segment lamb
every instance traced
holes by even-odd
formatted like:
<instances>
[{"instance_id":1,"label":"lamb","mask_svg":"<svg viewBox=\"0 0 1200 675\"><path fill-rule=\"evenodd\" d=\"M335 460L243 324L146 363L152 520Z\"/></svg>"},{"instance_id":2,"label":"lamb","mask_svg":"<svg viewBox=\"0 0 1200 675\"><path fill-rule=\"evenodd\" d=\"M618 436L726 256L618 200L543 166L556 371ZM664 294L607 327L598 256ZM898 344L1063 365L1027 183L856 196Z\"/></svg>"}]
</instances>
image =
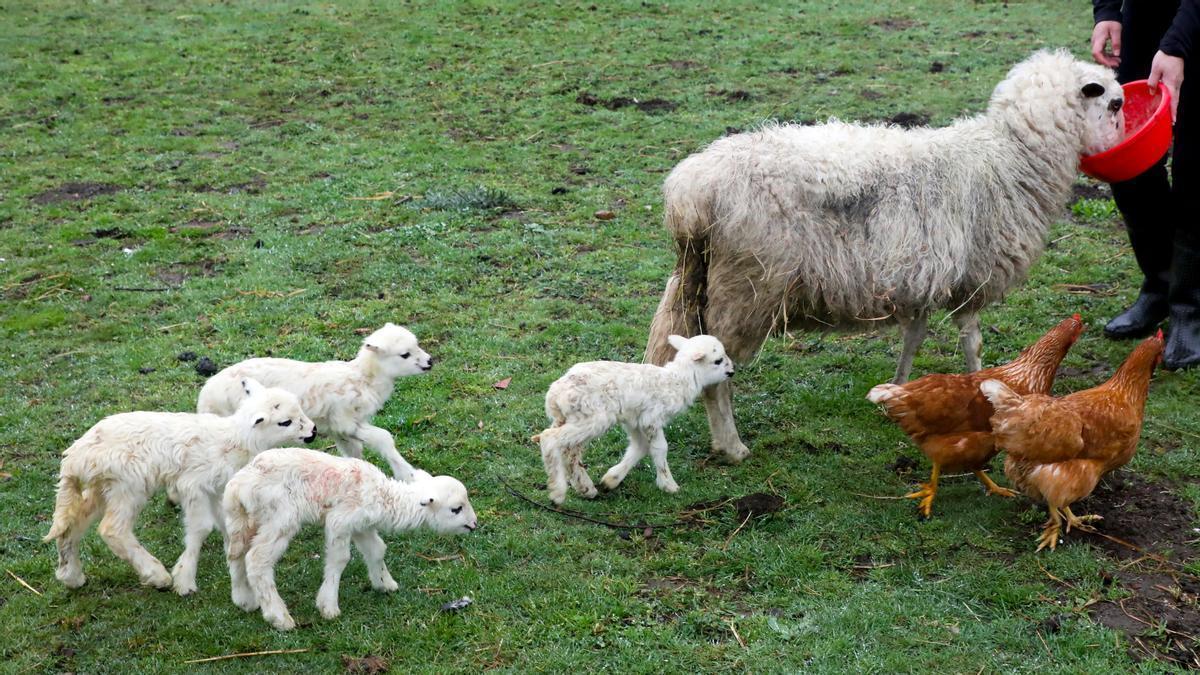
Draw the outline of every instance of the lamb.
<instances>
[{"instance_id":1,"label":"lamb","mask_svg":"<svg viewBox=\"0 0 1200 675\"><path fill-rule=\"evenodd\" d=\"M819 126L775 125L721 139L676 166L664 183L665 223L676 244L677 261L651 325L646 357L649 363L665 363L670 356L667 335L707 333L719 337L739 364L751 360L769 335L798 329L859 330L898 322L904 338L893 382L905 383L932 311L947 309L960 330L960 345L970 372L981 368L980 310L1022 282L1044 248L1047 229L1068 199L1081 155L1112 147L1123 135L1122 91L1110 70L1076 60L1062 50L1038 52L1014 67L994 90L985 113L934 130L848 124L834 120ZM714 448L736 463L749 455L734 423L730 383L722 383L703 392Z\"/></svg>"},{"instance_id":2,"label":"lamb","mask_svg":"<svg viewBox=\"0 0 1200 675\"><path fill-rule=\"evenodd\" d=\"M359 459L335 457L305 448L265 451L233 476L226 488L222 503L227 524L226 551L232 583L232 601L247 612L261 607L263 617L274 627L285 632L296 625L275 586L274 567L302 525L317 522L324 522L326 547L324 579L315 602L323 618L332 619L340 615L338 596L341 574L350 557L351 540L364 557L372 587L384 593L398 589L384 562L385 544L377 532L415 529L424 526L439 532L463 534L477 529L477 520L464 485L450 476L420 478L409 484L389 478L376 467Z\"/></svg>"},{"instance_id":3,"label":"lamb","mask_svg":"<svg viewBox=\"0 0 1200 675\"><path fill-rule=\"evenodd\" d=\"M568 480L578 493L589 499L597 497L597 491L582 463L583 447L618 422L629 436L629 444L621 461L608 470L600 482L605 490L615 489L635 465L649 453L657 471L656 485L664 491L673 493L679 490L666 460L667 446L662 427L694 402L703 388L724 382L734 374L735 367L718 339L704 334L688 339L673 334L666 339L676 351L675 357L664 366L605 361L578 363L549 386L544 407L553 425L531 439L539 444L548 480L547 488L552 503L563 504Z\"/></svg>"},{"instance_id":4,"label":"lamb","mask_svg":"<svg viewBox=\"0 0 1200 675\"><path fill-rule=\"evenodd\" d=\"M334 441L342 456L361 458L364 444L381 454L397 478L407 481L413 479L413 468L397 451L391 434L369 422L390 397L397 378L425 373L432 369L433 359L418 344L416 337L403 327L388 323L364 339L355 359L348 361L331 361L311 363L279 358L257 358L246 360L222 370L207 381L199 394L197 411L226 415L236 408L243 395L237 382L246 377L253 377L266 385L285 389L299 396L305 411Z\"/></svg>"},{"instance_id":5,"label":"lamb","mask_svg":"<svg viewBox=\"0 0 1200 675\"><path fill-rule=\"evenodd\" d=\"M162 589L172 585L181 596L196 591L195 574L202 543L214 527L224 530L219 501L226 481L255 455L267 449L314 439L316 427L304 414L296 396L284 390L266 388L250 378L242 383L247 396L231 417L206 414L151 412L131 412L108 416L96 424L66 450L61 465L52 526L44 541L56 540L58 555L57 578L69 588L78 588L87 581L81 566L79 543L93 521L102 514L98 532L113 553L133 566L143 583ZM134 537L133 526L148 498L165 485L174 488L181 499L185 531L185 548L171 573Z\"/></svg>"}]
</instances>

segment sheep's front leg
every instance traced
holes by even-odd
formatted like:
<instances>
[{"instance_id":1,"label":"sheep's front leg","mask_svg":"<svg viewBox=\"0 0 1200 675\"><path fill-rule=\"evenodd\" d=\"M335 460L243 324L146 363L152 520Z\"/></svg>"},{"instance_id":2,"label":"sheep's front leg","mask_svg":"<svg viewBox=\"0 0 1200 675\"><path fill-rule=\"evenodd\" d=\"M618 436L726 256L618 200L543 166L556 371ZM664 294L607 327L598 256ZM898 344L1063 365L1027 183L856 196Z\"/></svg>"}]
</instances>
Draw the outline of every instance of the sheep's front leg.
<instances>
[{"instance_id":1,"label":"sheep's front leg","mask_svg":"<svg viewBox=\"0 0 1200 675\"><path fill-rule=\"evenodd\" d=\"M711 386L703 390L703 398L709 422L713 449L722 452L732 463L739 463L750 454L749 450L740 439L733 414L732 397L732 384L726 381L719 384Z\"/></svg>"},{"instance_id":2,"label":"sheep's front leg","mask_svg":"<svg viewBox=\"0 0 1200 675\"><path fill-rule=\"evenodd\" d=\"M183 597L197 590L195 579L199 556L203 543L216 525L212 509L212 499L207 495L181 494L184 525L185 530L184 549L172 570L174 591Z\"/></svg>"},{"instance_id":3,"label":"sheep's front leg","mask_svg":"<svg viewBox=\"0 0 1200 675\"><path fill-rule=\"evenodd\" d=\"M386 545L375 530L355 533L352 538L355 545L362 555L367 566L372 587L376 590L383 592L391 592L398 589L398 584L391 576L384 559Z\"/></svg>"},{"instance_id":4,"label":"sheep's front leg","mask_svg":"<svg viewBox=\"0 0 1200 675\"><path fill-rule=\"evenodd\" d=\"M974 312L962 312L955 315L955 322L959 329L959 344L966 361L966 368L968 372L974 372L981 369L982 340L978 314Z\"/></svg>"},{"instance_id":5,"label":"sheep's front leg","mask_svg":"<svg viewBox=\"0 0 1200 675\"><path fill-rule=\"evenodd\" d=\"M146 550L137 539L133 532L133 526L146 499L144 495L124 493L120 494L110 494L106 496L108 507L99 525L99 534L113 553L133 566L143 583L163 590L172 584L171 576L161 562Z\"/></svg>"},{"instance_id":6,"label":"sheep's front leg","mask_svg":"<svg viewBox=\"0 0 1200 675\"><path fill-rule=\"evenodd\" d=\"M928 328L927 319L924 315L919 315L911 319L899 321L903 335L903 348L892 383L897 384L903 384L907 382L912 369L912 363L915 356L926 336Z\"/></svg>"},{"instance_id":7,"label":"sheep's front leg","mask_svg":"<svg viewBox=\"0 0 1200 675\"><path fill-rule=\"evenodd\" d=\"M298 527L280 528L261 527L244 558L247 579L254 593L256 601L261 608L264 619L278 630L286 631L295 628L295 623L277 589L274 577L274 567L287 548Z\"/></svg>"},{"instance_id":8,"label":"sheep's front leg","mask_svg":"<svg viewBox=\"0 0 1200 675\"><path fill-rule=\"evenodd\" d=\"M343 437L339 435L335 439L335 444L339 452L343 456L358 459L362 459L362 454L363 446L362 442L356 439L347 437Z\"/></svg>"},{"instance_id":9,"label":"sheep's front leg","mask_svg":"<svg viewBox=\"0 0 1200 675\"><path fill-rule=\"evenodd\" d=\"M601 481L600 487L605 490L612 490L619 486L631 469L639 463L650 451L648 438L642 430L629 425L623 425L629 437L629 444L621 461L606 472Z\"/></svg>"},{"instance_id":10,"label":"sheep's front leg","mask_svg":"<svg viewBox=\"0 0 1200 675\"><path fill-rule=\"evenodd\" d=\"M338 598L341 575L350 558L350 549L351 537L344 533L337 532L335 528L327 523L326 530L326 554L324 580L316 597L316 606L324 619L333 619L340 615Z\"/></svg>"},{"instance_id":11,"label":"sheep's front leg","mask_svg":"<svg viewBox=\"0 0 1200 675\"><path fill-rule=\"evenodd\" d=\"M358 427L353 437L378 452L387 461L395 477L404 482L411 482L413 478L413 467L397 452L392 435L384 429L367 424Z\"/></svg>"},{"instance_id":12,"label":"sheep's front leg","mask_svg":"<svg viewBox=\"0 0 1200 675\"><path fill-rule=\"evenodd\" d=\"M667 461L667 455L668 445L663 431L660 427L655 433L649 447L649 452L656 468L656 483L660 489L670 493L678 492L679 488L670 471Z\"/></svg>"}]
</instances>

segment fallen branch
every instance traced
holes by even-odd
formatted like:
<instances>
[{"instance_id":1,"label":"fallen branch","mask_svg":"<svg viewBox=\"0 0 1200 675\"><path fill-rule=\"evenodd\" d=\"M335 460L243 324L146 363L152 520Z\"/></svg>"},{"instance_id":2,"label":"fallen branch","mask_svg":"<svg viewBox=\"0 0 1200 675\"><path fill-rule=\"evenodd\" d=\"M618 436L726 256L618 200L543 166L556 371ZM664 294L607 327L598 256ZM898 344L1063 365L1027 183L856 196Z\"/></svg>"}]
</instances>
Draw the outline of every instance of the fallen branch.
<instances>
[{"instance_id":1,"label":"fallen branch","mask_svg":"<svg viewBox=\"0 0 1200 675\"><path fill-rule=\"evenodd\" d=\"M118 291L141 292L165 292L177 289L170 287L112 287L112 290Z\"/></svg>"},{"instance_id":2,"label":"fallen branch","mask_svg":"<svg viewBox=\"0 0 1200 675\"><path fill-rule=\"evenodd\" d=\"M186 664L202 663L239 658L270 655L302 653L310 651L308 647L298 649L273 650L239 653L184 661L181 663Z\"/></svg>"},{"instance_id":3,"label":"fallen branch","mask_svg":"<svg viewBox=\"0 0 1200 675\"><path fill-rule=\"evenodd\" d=\"M16 574L10 570L6 569L6 572L27 589L37 595L42 596L43 594L26 582Z\"/></svg>"},{"instance_id":4,"label":"fallen branch","mask_svg":"<svg viewBox=\"0 0 1200 675\"><path fill-rule=\"evenodd\" d=\"M729 545L736 534L746 525L753 513L748 511L747 514L740 525L735 529L727 539L722 548L723 551L727 550Z\"/></svg>"}]
</instances>

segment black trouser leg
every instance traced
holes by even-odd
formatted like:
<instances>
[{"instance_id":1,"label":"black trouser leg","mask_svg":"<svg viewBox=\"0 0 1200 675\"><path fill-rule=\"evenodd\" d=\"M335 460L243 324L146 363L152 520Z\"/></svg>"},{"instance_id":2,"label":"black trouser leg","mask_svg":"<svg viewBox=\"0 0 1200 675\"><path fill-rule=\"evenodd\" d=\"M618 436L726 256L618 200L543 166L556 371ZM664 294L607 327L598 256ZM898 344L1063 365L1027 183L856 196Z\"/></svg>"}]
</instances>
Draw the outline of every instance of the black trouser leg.
<instances>
[{"instance_id":1,"label":"black trouser leg","mask_svg":"<svg viewBox=\"0 0 1200 675\"><path fill-rule=\"evenodd\" d=\"M1164 358L1164 367L1173 370L1200 365L1200 198L1196 170L1198 144L1196 123L1189 118L1192 113L1185 104L1191 102L1190 95L1194 80L1184 79L1175 127L1175 145L1172 170L1176 228L1173 261L1168 298L1170 309L1170 327Z\"/></svg>"}]
</instances>

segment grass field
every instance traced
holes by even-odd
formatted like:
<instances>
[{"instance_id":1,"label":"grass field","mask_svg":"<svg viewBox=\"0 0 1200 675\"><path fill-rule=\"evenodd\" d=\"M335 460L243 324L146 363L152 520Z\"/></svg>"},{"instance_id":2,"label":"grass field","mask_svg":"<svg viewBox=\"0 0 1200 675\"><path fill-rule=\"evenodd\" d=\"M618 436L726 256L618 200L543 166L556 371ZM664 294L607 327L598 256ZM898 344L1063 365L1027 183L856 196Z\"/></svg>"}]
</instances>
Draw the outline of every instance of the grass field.
<instances>
[{"instance_id":1,"label":"grass field","mask_svg":"<svg viewBox=\"0 0 1200 675\"><path fill-rule=\"evenodd\" d=\"M743 522L730 504L708 509L685 525L615 530L541 510L513 496L503 484L541 501L544 475L530 436L544 426L543 391L572 362L604 358L636 360L674 255L661 224L660 183L673 164L725 132L770 120L891 119L904 112L936 125L981 109L1005 70L1039 46L1064 46L1085 55L1091 5L1044 0L643 3L404 2L77 2L9 0L0 11L0 531L0 671L153 672L190 669L189 660L262 649L306 651L215 662L202 667L233 671L539 671L693 672L722 671L1156 672L1194 657L1190 630L1143 597L1157 583L1194 622L1197 566L1120 558L1098 538L1072 535L1053 555L1032 553L1043 511L1027 503L983 497L972 477L947 479L928 523L901 496L929 471L923 456L862 397L891 374L899 345L894 332L854 336L802 334L779 337L739 373L735 403L751 459L735 467L710 457L702 406L678 418L667 431L679 494L662 494L644 466L602 500L566 504L596 518L628 523L671 524L700 503L765 491L785 498L783 510ZM343 577L340 619L321 621L312 603L322 574L320 530L304 530L278 567L281 591L301 627L286 635L232 605L218 537L208 540L192 598L148 589L92 535L84 541L88 585L70 593L54 580L54 547L45 543L59 452L102 416L126 410L192 410L201 381L185 351L224 366L251 355L350 359L361 334L389 320L410 326L439 363L429 376L402 381L378 420L414 464L464 480L483 526L471 537L389 536L388 562L401 592L374 594L357 555ZM1105 379L1131 346L1104 341L1098 328L1133 296L1139 279L1106 191L1083 185L1025 287L985 314L985 364L1006 361L1060 318L1082 311L1090 328L1066 360L1057 391L1081 389ZM1153 382L1141 448L1115 489L1149 482L1183 528L1140 543L1183 559L1191 552L1200 467L1197 375L1160 373ZM178 513L159 495L141 516L139 536L169 567L182 548ZM939 319L916 362L916 373L961 369L953 325ZM625 441L616 430L589 449L594 478L617 459ZM455 614L438 608L466 594L475 604ZM1145 623L1109 620L1122 605Z\"/></svg>"}]
</instances>

